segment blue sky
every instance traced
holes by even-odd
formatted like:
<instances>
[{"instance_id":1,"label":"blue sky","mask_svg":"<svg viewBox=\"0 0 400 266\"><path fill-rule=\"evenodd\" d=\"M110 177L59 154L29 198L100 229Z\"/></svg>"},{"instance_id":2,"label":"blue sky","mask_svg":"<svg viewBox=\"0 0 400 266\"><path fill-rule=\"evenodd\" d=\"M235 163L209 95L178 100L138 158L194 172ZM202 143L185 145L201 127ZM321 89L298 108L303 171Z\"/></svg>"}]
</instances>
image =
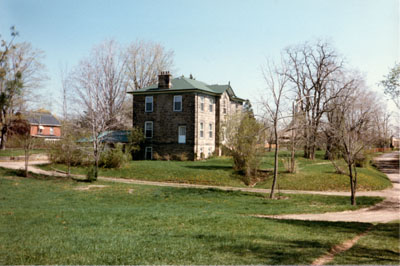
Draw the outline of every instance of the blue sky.
<instances>
[{"instance_id":1,"label":"blue sky","mask_svg":"<svg viewBox=\"0 0 400 266\"><path fill-rule=\"evenodd\" d=\"M87 55L92 46L112 37L124 45L139 39L156 41L175 52L175 66L177 75L192 73L197 79L210 84L225 84L229 81L239 97L248 98L254 102L259 100L265 86L262 77L260 68L267 58L277 58L281 50L288 46L318 39L328 40L353 68L357 68L365 74L368 84L372 89L379 90L376 84L399 59L399 34L400 12L399 1L393 0L314 0L260 0L237 1L231 0L198 1L158 0L143 1L100 0L0 0L0 35L8 39L10 26L15 24L20 34L18 41L28 41L36 48L44 50L46 57L43 62L46 66L50 79L43 88L46 93L44 106L58 112L56 103L60 98L60 65L67 65L71 68L78 63L81 58Z\"/></svg>"}]
</instances>

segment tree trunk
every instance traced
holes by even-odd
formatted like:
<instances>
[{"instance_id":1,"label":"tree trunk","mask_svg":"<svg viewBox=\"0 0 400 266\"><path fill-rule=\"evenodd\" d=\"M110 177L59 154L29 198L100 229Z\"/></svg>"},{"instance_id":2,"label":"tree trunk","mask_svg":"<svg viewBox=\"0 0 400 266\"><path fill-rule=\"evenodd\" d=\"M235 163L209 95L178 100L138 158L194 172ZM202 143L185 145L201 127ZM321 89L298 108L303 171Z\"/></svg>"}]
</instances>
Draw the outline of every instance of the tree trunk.
<instances>
[{"instance_id":1,"label":"tree trunk","mask_svg":"<svg viewBox=\"0 0 400 266\"><path fill-rule=\"evenodd\" d=\"M295 137L296 139L295 132L296 123L295 110L294 103L293 101L292 108L292 124L291 141L291 159L290 172L293 173L294 173L295 169Z\"/></svg>"},{"instance_id":2,"label":"tree trunk","mask_svg":"<svg viewBox=\"0 0 400 266\"><path fill-rule=\"evenodd\" d=\"M274 174L273 181L270 194L270 198L273 198L274 196L274 190L276 185L278 174L278 152L279 148L278 143L278 137L277 126L276 123L274 127L275 137L275 146L274 163Z\"/></svg>"},{"instance_id":3,"label":"tree trunk","mask_svg":"<svg viewBox=\"0 0 400 266\"><path fill-rule=\"evenodd\" d=\"M28 172L29 156L29 151L30 147L28 146L31 145L27 142L30 140L25 140L25 167L24 176L27 177L28 177Z\"/></svg>"},{"instance_id":4,"label":"tree trunk","mask_svg":"<svg viewBox=\"0 0 400 266\"><path fill-rule=\"evenodd\" d=\"M349 163L348 166L349 170L349 174L351 189L351 205L356 205L356 189L354 180L353 171L352 163Z\"/></svg>"},{"instance_id":5,"label":"tree trunk","mask_svg":"<svg viewBox=\"0 0 400 266\"><path fill-rule=\"evenodd\" d=\"M2 129L1 130L1 135L0 148L1 150L5 150L6 146L5 143L6 145L6 140L7 136L6 138L7 132L7 128L3 125Z\"/></svg>"}]
</instances>

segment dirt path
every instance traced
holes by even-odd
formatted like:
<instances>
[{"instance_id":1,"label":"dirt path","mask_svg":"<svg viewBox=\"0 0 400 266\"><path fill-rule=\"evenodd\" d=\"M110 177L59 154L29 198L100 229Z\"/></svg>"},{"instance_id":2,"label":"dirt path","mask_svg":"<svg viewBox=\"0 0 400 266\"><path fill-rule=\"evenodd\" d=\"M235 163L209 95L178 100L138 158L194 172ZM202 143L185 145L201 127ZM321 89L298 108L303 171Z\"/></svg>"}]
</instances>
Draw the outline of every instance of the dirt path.
<instances>
[{"instance_id":1,"label":"dirt path","mask_svg":"<svg viewBox=\"0 0 400 266\"><path fill-rule=\"evenodd\" d=\"M356 196L378 196L387 198L383 202L371 207L362 209L355 211L350 211L316 214L304 214L282 215L270 216L272 215L255 215L253 216L264 218L287 219L312 220L337 221L358 222L388 222L394 220L400 220L400 209L399 205L400 195L399 155L399 154L398 152L383 155L375 160L381 171L387 174L393 185L392 188L379 191L372 191L358 192ZM223 190L238 191L260 193L269 193L270 189L265 189L242 187L236 187L216 186L178 183L147 181L120 178L104 177L99 177L98 180L131 184L186 188L199 188L204 189L213 188ZM322 191L309 191L287 190L281 190L282 193L293 194L310 194L329 195L350 196L350 192ZM57 176L65 176L65 174L59 172L42 170L34 166L36 164L48 163L45 161L30 162L29 171L38 174ZM24 162L0 162L0 167L15 169L24 169Z\"/></svg>"},{"instance_id":2,"label":"dirt path","mask_svg":"<svg viewBox=\"0 0 400 266\"><path fill-rule=\"evenodd\" d=\"M322 265L330 263L334 258L337 254L341 253L349 249L355 244L356 244L359 239L365 235L371 230L373 226L370 226L366 231L358 235L353 238L331 248L331 250L326 254L316 259L311 265Z\"/></svg>"}]
</instances>

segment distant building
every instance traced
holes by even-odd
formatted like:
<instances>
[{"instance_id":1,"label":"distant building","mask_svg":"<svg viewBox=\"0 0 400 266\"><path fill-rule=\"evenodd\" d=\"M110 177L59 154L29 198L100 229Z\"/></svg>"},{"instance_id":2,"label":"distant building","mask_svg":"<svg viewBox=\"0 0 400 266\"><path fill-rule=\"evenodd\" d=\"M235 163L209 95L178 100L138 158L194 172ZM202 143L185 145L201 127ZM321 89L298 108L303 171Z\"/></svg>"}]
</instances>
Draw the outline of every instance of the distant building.
<instances>
[{"instance_id":1,"label":"distant building","mask_svg":"<svg viewBox=\"0 0 400 266\"><path fill-rule=\"evenodd\" d=\"M173 79L168 72L162 72L158 78L158 83L142 89L128 92L133 95L133 125L142 128L146 139L137 157L139 159L152 159L156 157L165 157L184 156L191 160L206 158L213 154L220 155L223 142L221 138L223 129L222 125L228 115L242 110L244 100L236 96L230 84L222 85L210 85L192 78L179 77Z\"/></svg>"},{"instance_id":2,"label":"distant building","mask_svg":"<svg viewBox=\"0 0 400 266\"><path fill-rule=\"evenodd\" d=\"M57 140L61 138L61 124L57 118L53 116L50 112L44 111L39 111L37 112L32 112L25 115L30 125L30 134L35 137L42 138L46 140Z\"/></svg>"},{"instance_id":3,"label":"distant building","mask_svg":"<svg viewBox=\"0 0 400 266\"><path fill-rule=\"evenodd\" d=\"M399 149L400 147L400 137L396 137L392 136L391 139L391 146L392 148Z\"/></svg>"}]
</instances>

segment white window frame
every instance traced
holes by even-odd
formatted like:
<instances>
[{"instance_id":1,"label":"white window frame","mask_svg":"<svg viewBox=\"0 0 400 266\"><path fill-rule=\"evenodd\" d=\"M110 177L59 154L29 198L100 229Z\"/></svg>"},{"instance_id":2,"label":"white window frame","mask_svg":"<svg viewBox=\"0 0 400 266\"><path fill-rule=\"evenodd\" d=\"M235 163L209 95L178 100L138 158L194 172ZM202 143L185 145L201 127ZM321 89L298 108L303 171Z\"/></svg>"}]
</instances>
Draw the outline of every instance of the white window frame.
<instances>
[{"instance_id":1,"label":"white window frame","mask_svg":"<svg viewBox=\"0 0 400 266\"><path fill-rule=\"evenodd\" d=\"M145 112L153 112L153 108L154 110L153 106L154 104L153 100L153 96L146 96L145 99ZM147 104L150 103L151 103L151 110L148 110L147 108Z\"/></svg>"},{"instance_id":2,"label":"white window frame","mask_svg":"<svg viewBox=\"0 0 400 266\"><path fill-rule=\"evenodd\" d=\"M204 136L204 123L202 122L200 122L200 127L199 125L200 133L200 138L203 138Z\"/></svg>"},{"instance_id":3,"label":"white window frame","mask_svg":"<svg viewBox=\"0 0 400 266\"><path fill-rule=\"evenodd\" d=\"M181 144L186 144L186 126L178 126L178 143ZM184 135L181 135L181 129L184 129Z\"/></svg>"},{"instance_id":4,"label":"white window frame","mask_svg":"<svg viewBox=\"0 0 400 266\"><path fill-rule=\"evenodd\" d=\"M173 102L173 111L177 112L178 110L179 112L182 111L183 107L182 109L183 103L183 99L182 95L176 95L175 97L174 95ZM176 109L175 103L179 102L179 101L176 100L179 99L180 99L180 105L180 109Z\"/></svg>"},{"instance_id":5,"label":"white window frame","mask_svg":"<svg viewBox=\"0 0 400 266\"><path fill-rule=\"evenodd\" d=\"M213 138L213 124L211 123L209 123L209 138Z\"/></svg>"},{"instance_id":6,"label":"white window frame","mask_svg":"<svg viewBox=\"0 0 400 266\"><path fill-rule=\"evenodd\" d=\"M209 111L212 112L213 112L214 106L213 108L214 104L214 100L215 99L211 98L208 100L210 101L209 106Z\"/></svg>"},{"instance_id":7,"label":"white window frame","mask_svg":"<svg viewBox=\"0 0 400 266\"><path fill-rule=\"evenodd\" d=\"M200 110L203 111L204 111L204 99L205 97L204 96L200 96Z\"/></svg>"},{"instance_id":8,"label":"white window frame","mask_svg":"<svg viewBox=\"0 0 400 266\"><path fill-rule=\"evenodd\" d=\"M151 154L150 159L151 161L153 158L153 151L152 147L148 146L149 147L145 147L145 160L148 160L147 157L148 150L150 150L150 156Z\"/></svg>"},{"instance_id":9,"label":"white window frame","mask_svg":"<svg viewBox=\"0 0 400 266\"><path fill-rule=\"evenodd\" d=\"M144 132L145 138L149 139L153 137L153 129L154 131L153 125L153 121L145 121ZM147 132L148 128L147 130L148 125L151 125L151 136L149 137L147 136Z\"/></svg>"},{"instance_id":10,"label":"white window frame","mask_svg":"<svg viewBox=\"0 0 400 266\"><path fill-rule=\"evenodd\" d=\"M54 135L54 127L50 127L50 132L49 130L50 135Z\"/></svg>"}]
</instances>

